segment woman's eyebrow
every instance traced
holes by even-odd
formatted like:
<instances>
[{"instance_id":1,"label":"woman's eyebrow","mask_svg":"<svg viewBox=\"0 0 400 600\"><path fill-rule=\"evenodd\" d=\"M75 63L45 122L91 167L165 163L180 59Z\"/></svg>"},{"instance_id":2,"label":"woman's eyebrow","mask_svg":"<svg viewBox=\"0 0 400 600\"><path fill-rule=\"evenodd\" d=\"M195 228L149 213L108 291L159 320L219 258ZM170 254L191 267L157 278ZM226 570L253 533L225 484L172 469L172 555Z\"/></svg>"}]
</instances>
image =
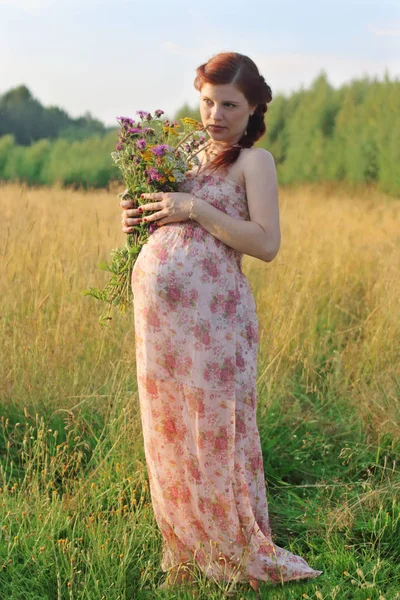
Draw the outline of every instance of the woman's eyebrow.
<instances>
[{"instance_id":1,"label":"woman's eyebrow","mask_svg":"<svg viewBox=\"0 0 400 600\"><path fill-rule=\"evenodd\" d=\"M237 101L229 100L225 100L222 102L227 102L237 104L239 103ZM207 97L208 96L203 95L202 98L211 100L213 100Z\"/></svg>"}]
</instances>

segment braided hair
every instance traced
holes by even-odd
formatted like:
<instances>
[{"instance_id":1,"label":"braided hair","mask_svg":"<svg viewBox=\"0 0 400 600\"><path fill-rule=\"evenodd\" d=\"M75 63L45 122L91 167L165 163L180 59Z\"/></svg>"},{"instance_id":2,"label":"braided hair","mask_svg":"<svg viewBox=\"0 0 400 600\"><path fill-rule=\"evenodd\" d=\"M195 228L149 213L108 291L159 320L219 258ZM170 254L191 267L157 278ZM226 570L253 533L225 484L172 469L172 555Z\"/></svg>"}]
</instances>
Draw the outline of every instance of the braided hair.
<instances>
[{"instance_id":1,"label":"braided hair","mask_svg":"<svg viewBox=\"0 0 400 600\"><path fill-rule=\"evenodd\" d=\"M243 94L250 105L256 105L254 112L250 117L246 128L242 136L237 143L218 154L210 163L214 171L221 167L225 169L236 161L240 154L242 148L251 148L255 142L263 136L266 130L264 116L267 111L267 105L272 99L271 89L259 71L255 63L247 56L234 52L223 52L217 54L196 69L196 77L194 81L195 90L200 91L204 83L210 83L215 85L226 84L234 84Z\"/></svg>"}]
</instances>

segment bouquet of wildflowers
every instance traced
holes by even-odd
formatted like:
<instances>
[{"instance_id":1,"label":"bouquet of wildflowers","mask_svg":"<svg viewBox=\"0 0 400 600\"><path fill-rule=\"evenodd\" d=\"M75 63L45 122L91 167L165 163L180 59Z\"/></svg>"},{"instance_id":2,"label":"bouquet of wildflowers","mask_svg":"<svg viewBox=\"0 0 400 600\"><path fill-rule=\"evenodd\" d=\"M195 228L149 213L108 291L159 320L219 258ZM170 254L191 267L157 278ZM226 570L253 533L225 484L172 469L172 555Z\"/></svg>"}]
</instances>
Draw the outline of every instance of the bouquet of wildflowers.
<instances>
[{"instance_id":1,"label":"bouquet of wildflowers","mask_svg":"<svg viewBox=\"0 0 400 600\"><path fill-rule=\"evenodd\" d=\"M137 122L127 117L117 117L120 127L115 151L111 153L112 159L121 172L126 188L125 192L118 194L119 198L128 198L136 202L135 208L149 201L139 197L144 193L178 191L178 183L184 180L186 172L192 168L194 163L198 163L197 154L205 141L205 129L202 124L194 119L186 118L181 119L182 126L175 121L171 124L168 119L160 120L163 110L155 110L154 115L145 111L136 111L141 119ZM132 302L131 279L133 266L142 247L156 228L156 224L143 222L133 226L134 231L127 234L127 240L124 247L111 250L111 262L101 263L97 267L112 273L104 289L90 288L83 292L107 304L99 320L103 326L111 317L112 308L117 306L124 314Z\"/></svg>"}]
</instances>

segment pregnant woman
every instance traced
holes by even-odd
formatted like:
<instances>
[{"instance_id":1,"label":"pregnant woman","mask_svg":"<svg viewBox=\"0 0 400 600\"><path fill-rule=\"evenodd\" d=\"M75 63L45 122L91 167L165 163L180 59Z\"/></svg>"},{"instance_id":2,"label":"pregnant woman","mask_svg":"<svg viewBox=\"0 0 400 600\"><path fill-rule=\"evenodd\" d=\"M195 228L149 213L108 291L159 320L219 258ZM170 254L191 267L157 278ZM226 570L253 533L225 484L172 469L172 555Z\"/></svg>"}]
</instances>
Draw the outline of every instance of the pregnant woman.
<instances>
[{"instance_id":1,"label":"pregnant woman","mask_svg":"<svg viewBox=\"0 0 400 600\"><path fill-rule=\"evenodd\" d=\"M198 68L194 84L200 95L200 109L203 125L208 127L210 138L199 156L199 163L180 185L179 192L145 194L146 204L136 210L132 201L122 201L123 232L128 232L142 219L157 226L138 256L132 275L138 388L146 458L153 509L163 540L161 569L169 572L165 585L186 580L184 565L196 564L207 577L224 582L248 581L255 590L259 581L281 583L292 580L317 577L322 571L312 569L305 560L274 544L271 536L260 440L256 422L256 389L258 326L255 303L249 283L242 270L242 260L244 253L270 263L280 250L280 233L277 180L273 157L268 151L252 146L265 133L264 115L272 98L271 90L251 59L236 52L218 53Z\"/></svg>"}]
</instances>

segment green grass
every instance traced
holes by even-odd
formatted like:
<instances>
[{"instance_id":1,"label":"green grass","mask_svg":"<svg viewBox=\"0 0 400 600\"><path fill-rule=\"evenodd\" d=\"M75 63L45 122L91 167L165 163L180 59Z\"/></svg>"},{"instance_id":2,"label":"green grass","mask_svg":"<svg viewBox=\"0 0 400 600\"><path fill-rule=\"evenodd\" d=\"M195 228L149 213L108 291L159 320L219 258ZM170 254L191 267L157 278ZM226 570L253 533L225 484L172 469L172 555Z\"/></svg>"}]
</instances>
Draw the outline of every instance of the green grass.
<instances>
[{"instance_id":1,"label":"green grass","mask_svg":"<svg viewBox=\"0 0 400 600\"><path fill-rule=\"evenodd\" d=\"M153 516L144 453L136 384L132 317L115 315L111 327L102 330L97 322L100 307L80 292L100 282L103 274L94 268L124 237L115 234L121 222L114 194L0 187L0 286L0 600L118 600L194 597L184 586L162 591L157 589L166 575L160 570L161 537ZM382 196L350 197L315 188L288 190L281 200L284 245L276 260L270 265L246 258L244 265L256 299L260 328L258 388L258 421L263 453L273 542L307 559L308 564L325 572L315 580L287 582L282 586L261 585L261 598L274 599L400 600L400 434L400 362L398 341L400 334L398 225L400 206ZM224 587L198 574L198 598L224 598ZM236 598L255 598L255 593L243 584L236 586Z\"/></svg>"},{"instance_id":2,"label":"green grass","mask_svg":"<svg viewBox=\"0 0 400 600\"><path fill-rule=\"evenodd\" d=\"M90 397L77 410L57 411L47 415L31 415L15 408L1 418L1 506L0 583L1 597L14 599L93 598L119 598L190 597L190 591L156 592L164 576L159 567L161 540L152 512L140 430L136 396L119 394L111 399L113 408L105 418L91 408ZM400 582L400 509L398 495L400 484L396 465L400 448L391 435L386 434L374 444L367 441L355 413L313 409L313 400L301 399L290 412L283 411L279 402L272 403L260 422L271 524L275 543L307 558L310 565L325 572L315 580L287 583L281 588L261 584L261 597L274 599L305 598L397 598ZM200 598L222 598L224 589L199 574ZM255 595L242 583L237 589L237 598L251 598Z\"/></svg>"}]
</instances>

